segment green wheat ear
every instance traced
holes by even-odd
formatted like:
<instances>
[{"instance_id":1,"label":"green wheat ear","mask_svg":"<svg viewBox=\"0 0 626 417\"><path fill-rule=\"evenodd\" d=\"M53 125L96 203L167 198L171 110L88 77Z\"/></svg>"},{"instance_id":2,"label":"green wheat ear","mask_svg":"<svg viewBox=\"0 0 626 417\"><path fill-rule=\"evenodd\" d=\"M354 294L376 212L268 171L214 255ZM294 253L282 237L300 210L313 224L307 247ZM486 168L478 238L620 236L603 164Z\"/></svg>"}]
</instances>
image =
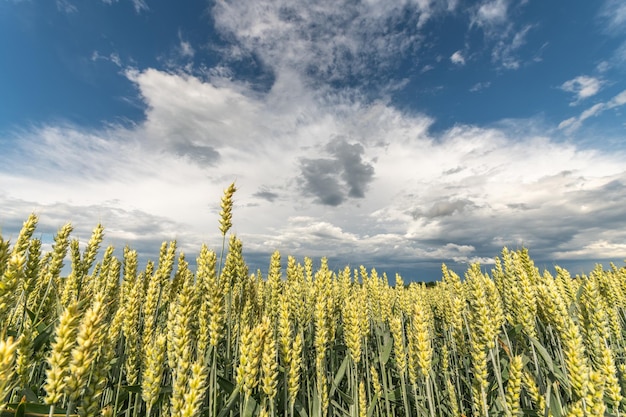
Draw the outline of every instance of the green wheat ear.
<instances>
[{"instance_id":1,"label":"green wheat ear","mask_svg":"<svg viewBox=\"0 0 626 417\"><path fill-rule=\"evenodd\" d=\"M222 198L221 204L220 219L220 225L219 229L224 237L228 231L232 226L232 212L233 202L232 198L237 189L233 181L228 188L224 190L224 194Z\"/></svg>"}]
</instances>

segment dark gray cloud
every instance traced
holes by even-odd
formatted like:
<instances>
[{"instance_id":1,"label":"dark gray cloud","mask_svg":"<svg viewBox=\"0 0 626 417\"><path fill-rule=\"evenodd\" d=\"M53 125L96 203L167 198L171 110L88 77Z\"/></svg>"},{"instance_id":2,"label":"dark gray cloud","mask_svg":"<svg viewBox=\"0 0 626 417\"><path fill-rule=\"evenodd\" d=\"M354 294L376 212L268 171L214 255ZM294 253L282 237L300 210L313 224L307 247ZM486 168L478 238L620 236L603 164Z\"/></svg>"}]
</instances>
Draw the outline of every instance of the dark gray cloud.
<instances>
[{"instance_id":1,"label":"dark gray cloud","mask_svg":"<svg viewBox=\"0 0 626 417\"><path fill-rule=\"evenodd\" d=\"M345 192L337 177L342 174L336 160L330 159L302 159L301 174L300 181L306 194L314 195L321 204L333 206L337 206L343 202L345 198Z\"/></svg>"},{"instance_id":2,"label":"dark gray cloud","mask_svg":"<svg viewBox=\"0 0 626 417\"><path fill-rule=\"evenodd\" d=\"M266 200L270 202L274 202L279 196L278 194L265 189L263 189L253 194L254 197L260 198Z\"/></svg>"},{"instance_id":3,"label":"dark gray cloud","mask_svg":"<svg viewBox=\"0 0 626 417\"><path fill-rule=\"evenodd\" d=\"M452 175L463 171L464 169L464 168L459 166L459 167L454 168L446 170L443 173L443 175Z\"/></svg>"},{"instance_id":4,"label":"dark gray cloud","mask_svg":"<svg viewBox=\"0 0 626 417\"><path fill-rule=\"evenodd\" d=\"M600 187L588 191L576 192L575 202L582 204L592 204L595 206L606 206L616 202L623 202L626 197L626 184L620 180L613 180Z\"/></svg>"},{"instance_id":5,"label":"dark gray cloud","mask_svg":"<svg viewBox=\"0 0 626 417\"><path fill-rule=\"evenodd\" d=\"M420 234L418 228L412 238L413 245L442 247L450 242L474 247L471 256L489 258L499 254L503 246L515 249L525 246L531 249L533 258L544 266L565 265L573 258L565 258L563 254L576 253L579 259L600 259L603 253L610 253L609 249L603 251L603 245L610 246L616 243L626 241L626 219L623 214L623 203L626 199L626 182L619 179L591 189L566 191L567 187L559 187L557 192L549 196L543 195L540 200L523 203L507 204L506 208L474 203L468 199L441 199L428 206L408 212L416 220L421 220L425 231L432 225L436 225L437 235ZM550 178L539 180L538 187L548 189ZM567 173L561 175L563 183L568 183L573 176Z\"/></svg>"},{"instance_id":6,"label":"dark gray cloud","mask_svg":"<svg viewBox=\"0 0 626 417\"><path fill-rule=\"evenodd\" d=\"M343 138L327 144L327 150L335 157L342 168L341 177L349 188L348 196L355 198L363 198L368 184L373 179L374 171L373 166L363 161L362 156L364 152L363 146L360 143L350 144Z\"/></svg>"},{"instance_id":7,"label":"dark gray cloud","mask_svg":"<svg viewBox=\"0 0 626 417\"><path fill-rule=\"evenodd\" d=\"M531 206L525 203L510 203L512 204L507 204L507 207L513 210L530 210L531 208Z\"/></svg>"},{"instance_id":8,"label":"dark gray cloud","mask_svg":"<svg viewBox=\"0 0 626 417\"><path fill-rule=\"evenodd\" d=\"M192 161L202 166L213 166L220 160L220 154L213 146L197 145L189 143L179 142L174 145L175 151L178 155L187 157Z\"/></svg>"},{"instance_id":9,"label":"dark gray cloud","mask_svg":"<svg viewBox=\"0 0 626 417\"><path fill-rule=\"evenodd\" d=\"M446 217L469 210L476 207L476 204L470 200L466 199L454 199L446 200L448 199L434 202L427 210L417 209L411 212L412 217L416 220L420 218L434 219L435 218Z\"/></svg>"},{"instance_id":10,"label":"dark gray cloud","mask_svg":"<svg viewBox=\"0 0 626 417\"><path fill-rule=\"evenodd\" d=\"M299 180L302 190L306 194L315 196L318 202L325 205L338 206L348 198L364 198L368 185L374 177L374 167L363 160L364 147L358 143L351 144L341 137L325 145L325 149L332 158L306 159L301 159L301 174Z\"/></svg>"}]
</instances>

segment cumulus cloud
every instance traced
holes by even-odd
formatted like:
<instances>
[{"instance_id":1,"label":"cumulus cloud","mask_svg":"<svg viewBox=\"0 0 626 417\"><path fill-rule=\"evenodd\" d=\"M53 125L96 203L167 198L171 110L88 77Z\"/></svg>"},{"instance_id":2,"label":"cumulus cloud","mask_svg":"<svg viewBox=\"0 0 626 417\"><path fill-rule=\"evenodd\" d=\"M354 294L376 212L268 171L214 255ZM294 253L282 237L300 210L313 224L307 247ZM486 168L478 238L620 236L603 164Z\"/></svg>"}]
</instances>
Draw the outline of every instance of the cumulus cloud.
<instances>
[{"instance_id":1,"label":"cumulus cloud","mask_svg":"<svg viewBox=\"0 0 626 417\"><path fill-rule=\"evenodd\" d=\"M482 2L477 8L472 18L472 23L481 26L490 26L497 25L507 22L507 17L508 7L509 5L507 0L488 0Z\"/></svg>"},{"instance_id":2,"label":"cumulus cloud","mask_svg":"<svg viewBox=\"0 0 626 417\"><path fill-rule=\"evenodd\" d=\"M405 114L385 103L344 102L319 96L312 90L298 90L298 100L289 98L293 88L272 90L263 97L253 90L218 78L207 82L194 77L151 70L130 74L147 105L145 120L137 125L90 131L68 125L13 132L14 148L0 156L0 203L17 211L2 219L24 218L33 210L47 213L49 226L78 218L84 235L101 220L116 240L156 251L159 242L176 236L191 254L203 241L218 242L219 197L225 185L237 180L233 231L243 237L248 255L260 260L275 249L299 256L329 256L348 262L414 268L417 262L430 262L434 265L443 261L468 262L492 257L505 245L516 247L526 244L547 260L567 257L567 253L585 247L587 256L607 254L626 238L622 210L626 179L622 155L581 149L532 134L533 126L492 128L460 125L434 136L429 130L432 120L420 114ZM219 156L202 163L192 157L211 147ZM625 92L605 104L615 106L626 101ZM587 247L589 241L608 243ZM308 102L304 109L296 103Z\"/></svg>"},{"instance_id":3,"label":"cumulus cloud","mask_svg":"<svg viewBox=\"0 0 626 417\"><path fill-rule=\"evenodd\" d=\"M325 148L331 158L310 159L306 158L302 159L300 182L304 193L315 196L319 203L332 206L338 206L348 198L364 198L367 187L373 178L374 170L372 165L362 160L364 149L362 145L358 143L349 144L345 139L337 139L327 144Z\"/></svg>"},{"instance_id":4,"label":"cumulus cloud","mask_svg":"<svg viewBox=\"0 0 626 417\"><path fill-rule=\"evenodd\" d=\"M213 165L221 158L220 149L226 146L230 148L245 148L253 144L250 139L261 137L266 133L261 126L266 125L262 122L263 114L256 101L243 95L235 85L225 85L220 88L210 83L205 83L195 77L185 74L172 74L150 69L142 72L132 70L127 72L127 77L137 85L149 110L147 114L148 122L143 126L146 135L180 155L203 164ZM253 138L241 135L236 132L252 132L255 125L260 126ZM232 129L238 125L241 129Z\"/></svg>"},{"instance_id":5,"label":"cumulus cloud","mask_svg":"<svg viewBox=\"0 0 626 417\"><path fill-rule=\"evenodd\" d=\"M453 64L462 66L465 65L465 59L463 56L461 51L456 51L450 56L450 60Z\"/></svg>"},{"instance_id":6,"label":"cumulus cloud","mask_svg":"<svg viewBox=\"0 0 626 417\"><path fill-rule=\"evenodd\" d=\"M328 143L327 148L328 152L333 155L341 169L341 176L347 187L349 197L359 198L363 198L368 185L373 178L374 173L374 169L372 165L363 161L362 156L364 152L364 147L358 143L349 144L345 139L339 139Z\"/></svg>"},{"instance_id":7,"label":"cumulus cloud","mask_svg":"<svg viewBox=\"0 0 626 417\"><path fill-rule=\"evenodd\" d=\"M576 105L585 99L596 95L601 89L603 82L602 80L597 78L583 75L581 75L565 82L561 86L561 90L572 93L576 96L576 100L569 104Z\"/></svg>"},{"instance_id":8,"label":"cumulus cloud","mask_svg":"<svg viewBox=\"0 0 626 417\"><path fill-rule=\"evenodd\" d=\"M310 194L317 197L317 201L324 205L336 206L340 205L345 199L345 194L337 177L340 173L340 169L332 159L302 159L302 168L301 179L303 190L306 194Z\"/></svg>"}]
</instances>

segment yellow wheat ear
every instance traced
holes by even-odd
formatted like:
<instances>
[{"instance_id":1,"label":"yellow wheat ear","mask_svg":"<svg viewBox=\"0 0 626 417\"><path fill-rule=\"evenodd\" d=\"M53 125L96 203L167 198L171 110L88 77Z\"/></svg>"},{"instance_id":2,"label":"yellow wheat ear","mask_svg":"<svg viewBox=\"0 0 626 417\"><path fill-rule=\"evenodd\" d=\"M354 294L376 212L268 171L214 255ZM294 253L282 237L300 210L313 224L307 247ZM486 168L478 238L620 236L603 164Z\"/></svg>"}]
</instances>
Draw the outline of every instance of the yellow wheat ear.
<instances>
[{"instance_id":1,"label":"yellow wheat ear","mask_svg":"<svg viewBox=\"0 0 626 417\"><path fill-rule=\"evenodd\" d=\"M219 229L224 237L228 231L232 226L232 210L233 202L232 198L237 189L233 181L228 188L224 190L224 194L222 198L221 204L220 219L220 225Z\"/></svg>"}]
</instances>

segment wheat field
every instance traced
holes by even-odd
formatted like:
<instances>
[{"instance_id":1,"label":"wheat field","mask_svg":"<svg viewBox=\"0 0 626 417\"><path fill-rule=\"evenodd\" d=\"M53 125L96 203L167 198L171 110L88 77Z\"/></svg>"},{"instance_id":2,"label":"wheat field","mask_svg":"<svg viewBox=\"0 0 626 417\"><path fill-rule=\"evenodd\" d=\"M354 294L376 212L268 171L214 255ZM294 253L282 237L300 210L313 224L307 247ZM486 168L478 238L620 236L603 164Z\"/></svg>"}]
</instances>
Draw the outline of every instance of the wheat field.
<instances>
[{"instance_id":1,"label":"wheat field","mask_svg":"<svg viewBox=\"0 0 626 417\"><path fill-rule=\"evenodd\" d=\"M449 416L619 416L626 412L623 396L626 380L626 269L611 264L607 271L600 265L586 275L571 277L567 270L556 267L553 273L536 269L527 250L503 250L490 270L472 264L462 277L442 265L442 279L433 286L403 282L399 275L391 278L363 268L332 271L324 258L316 266L309 257L300 263L277 252L271 256L267 276L249 271L242 254L242 242L231 231L234 183L224 192L219 228L223 245L219 254L202 245L194 272L174 241L161 244L159 259L140 270L136 251L124 247L122 260L115 257L112 246L100 251L105 229L99 224L84 248L72 237L70 223L59 229L50 252L42 252L42 242L33 236L39 218L31 214L13 244L0 236L0 408L2 416L190 417L195 416L422 417ZM71 264L67 276L61 276L66 256Z\"/></svg>"}]
</instances>

